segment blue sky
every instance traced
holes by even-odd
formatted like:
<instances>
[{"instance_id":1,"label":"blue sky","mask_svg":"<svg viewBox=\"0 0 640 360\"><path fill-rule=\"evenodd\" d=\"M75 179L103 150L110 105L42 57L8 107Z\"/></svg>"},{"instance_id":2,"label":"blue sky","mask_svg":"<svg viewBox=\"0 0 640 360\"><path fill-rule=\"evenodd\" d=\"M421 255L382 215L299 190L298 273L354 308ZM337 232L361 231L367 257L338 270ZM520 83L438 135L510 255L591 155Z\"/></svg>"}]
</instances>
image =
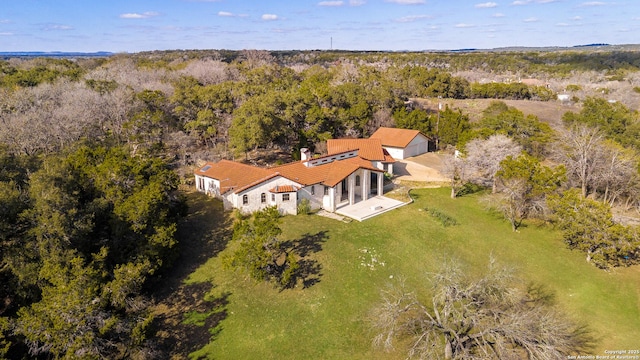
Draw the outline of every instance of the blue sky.
<instances>
[{"instance_id":1,"label":"blue sky","mask_svg":"<svg viewBox=\"0 0 640 360\"><path fill-rule=\"evenodd\" d=\"M387 50L445 50L467 48L492 48L510 46L569 46L593 43L625 44L640 43L640 0L589 1L557 0L510 0L506 1L436 0L133 0L0 0L0 51L97 51L130 52L175 49L258 49L279 50L302 49Z\"/></svg>"}]
</instances>

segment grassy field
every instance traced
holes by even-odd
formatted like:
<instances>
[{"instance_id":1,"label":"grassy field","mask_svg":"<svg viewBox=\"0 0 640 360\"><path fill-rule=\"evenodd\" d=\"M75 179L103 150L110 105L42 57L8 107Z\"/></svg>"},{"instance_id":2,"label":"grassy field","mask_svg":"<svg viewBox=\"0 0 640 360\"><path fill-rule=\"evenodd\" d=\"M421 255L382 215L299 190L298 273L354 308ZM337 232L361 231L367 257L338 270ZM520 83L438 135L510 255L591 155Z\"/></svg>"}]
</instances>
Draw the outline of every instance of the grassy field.
<instances>
[{"instance_id":1,"label":"grassy field","mask_svg":"<svg viewBox=\"0 0 640 360\"><path fill-rule=\"evenodd\" d=\"M309 269L306 286L281 291L268 284L254 282L243 274L221 268L221 258L229 249L215 252L185 277L181 287L202 289L202 293L190 292L188 297L198 300L182 312L181 331L184 336L193 338L189 347L182 347L196 359L404 359L403 353L385 353L372 348L368 320L371 309L379 301L381 288L402 276L420 294L426 295L427 272L434 270L444 258L459 258L466 263L470 272L482 272L492 253L500 263L515 267L524 284L531 281L542 283L555 293L558 305L574 318L586 322L600 339L594 354L604 355L604 350L635 349L640 346L640 267L634 267L605 272L587 264L583 255L566 249L557 232L531 224L513 234L510 225L499 216L482 209L474 196L451 200L448 188L413 190L414 203L366 221L346 223L317 216L288 216L283 221L284 238L293 242L305 253L304 263ZM200 225L199 232L214 231L216 222L224 223L228 214L211 210L209 220L200 217L208 226ZM434 209L456 220L456 225L445 227L424 208ZM193 195L190 201L199 205L198 210L204 214L206 206L216 207L215 201ZM200 233L207 239L210 248L219 249L210 242L225 240ZM163 312L171 313L170 307Z\"/></svg>"}]
</instances>

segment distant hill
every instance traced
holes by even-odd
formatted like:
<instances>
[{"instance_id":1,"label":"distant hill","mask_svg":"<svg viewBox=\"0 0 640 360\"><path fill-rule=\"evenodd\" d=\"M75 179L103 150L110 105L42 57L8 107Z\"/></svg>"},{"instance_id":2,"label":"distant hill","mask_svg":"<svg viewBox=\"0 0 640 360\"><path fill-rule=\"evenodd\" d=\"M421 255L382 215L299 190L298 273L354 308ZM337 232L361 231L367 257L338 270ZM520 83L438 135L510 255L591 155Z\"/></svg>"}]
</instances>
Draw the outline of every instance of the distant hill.
<instances>
[{"instance_id":1,"label":"distant hill","mask_svg":"<svg viewBox=\"0 0 640 360\"><path fill-rule=\"evenodd\" d=\"M43 57L66 58L89 57L106 57L114 55L114 53L101 51L101 52L39 52L30 52L27 51L23 52L0 52L0 58L4 59L13 58L20 58Z\"/></svg>"}]
</instances>

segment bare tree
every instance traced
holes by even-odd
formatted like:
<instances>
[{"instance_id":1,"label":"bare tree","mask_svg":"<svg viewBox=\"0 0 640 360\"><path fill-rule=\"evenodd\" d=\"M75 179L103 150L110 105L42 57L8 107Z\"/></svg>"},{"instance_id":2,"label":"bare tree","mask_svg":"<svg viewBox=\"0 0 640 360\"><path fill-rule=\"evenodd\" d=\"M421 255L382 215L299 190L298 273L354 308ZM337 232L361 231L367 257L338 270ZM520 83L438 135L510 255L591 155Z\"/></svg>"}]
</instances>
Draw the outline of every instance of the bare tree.
<instances>
[{"instance_id":1,"label":"bare tree","mask_svg":"<svg viewBox=\"0 0 640 360\"><path fill-rule=\"evenodd\" d=\"M203 60L194 60L188 63L185 68L179 71L180 74L194 77L202 86L221 83L225 81L237 79L239 75L236 69L221 61L207 59Z\"/></svg>"},{"instance_id":2,"label":"bare tree","mask_svg":"<svg viewBox=\"0 0 640 360\"><path fill-rule=\"evenodd\" d=\"M603 134L597 129L581 125L573 128L562 134L556 153L556 159L565 165L569 179L575 181L581 189L583 198L588 195L588 190L594 187L594 177L597 172L597 169L601 167L603 159L599 152L602 147Z\"/></svg>"},{"instance_id":3,"label":"bare tree","mask_svg":"<svg viewBox=\"0 0 640 360\"><path fill-rule=\"evenodd\" d=\"M451 191L451 199L455 198L467 181L468 165L467 160L461 157L456 150L456 154L446 155L443 158L443 167L442 172L446 177L450 179Z\"/></svg>"},{"instance_id":4,"label":"bare tree","mask_svg":"<svg viewBox=\"0 0 640 360\"><path fill-rule=\"evenodd\" d=\"M251 69L260 67L265 65L269 65L275 63L275 59L269 51L263 50L250 49L240 50L240 57L243 63L247 65L247 67Z\"/></svg>"},{"instance_id":5,"label":"bare tree","mask_svg":"<svg viewBox=\"0 0 640 360\"><path fill-rule=\"evenodd\" d=\"M509 359L566 359L568 355L588 352L593 344L589 331L583 326L579 326L551 305L552 296L541 287L531 286L526 289L522 288L510 269L499 267L491 258L487 273L477 280L464 273L458 261L447 261L438 272L430 274L431 290L431 300L422 301L415 292L408 289L403 282L390 286L382 292L382 301L372 314L372 326L375 332L374 344L388 351L393 349L396 340L407 340L409 358L434 359L486 359L490 358Z\"/></svg>"},{"instance_id":6,"label":"bare tree","mask_svg":"<svg viewBox=\"0 0 640 360\"><path fill-rule=\"evenodd\" d=\"M475 139L469 142L466 147L467 160L471 169L470 180L481 185L492 187L492 193L496 193L496 174L500 168L500 162L508 156L516 157L522 151L522 147L517 144L510 138L501 134L491 136L487 139Z\"/></svg>"},{"instance_id":7,"label":"bare tree","mask_svg":"<svg viewBox=\"0 0 640 360\"><path fill-rule=\"evenodd\" d=\"M394 123L394 120L391 113L391 109L387 108L382 108L375 111L373 115L373 118L364 125L364 129L365 135L369 136L375 132L378 128L383 127L393 127Z\"/></svg>"},{"instance_id":8,"label":"bare tree","mask_svg":"<svg viewBox=\"0 0 640 360\"><path fill-rule=\"evenodd\" d=\"M602 202L608 202L612 207L620 197L626 194L627 198L634 195L633 190L639 183L637 155L631 150L625 148L616 143L608 141L604 141L600 149L600 155L603 162L594 176L594 187L602 196Z\"/></svg>"}]
</instances>

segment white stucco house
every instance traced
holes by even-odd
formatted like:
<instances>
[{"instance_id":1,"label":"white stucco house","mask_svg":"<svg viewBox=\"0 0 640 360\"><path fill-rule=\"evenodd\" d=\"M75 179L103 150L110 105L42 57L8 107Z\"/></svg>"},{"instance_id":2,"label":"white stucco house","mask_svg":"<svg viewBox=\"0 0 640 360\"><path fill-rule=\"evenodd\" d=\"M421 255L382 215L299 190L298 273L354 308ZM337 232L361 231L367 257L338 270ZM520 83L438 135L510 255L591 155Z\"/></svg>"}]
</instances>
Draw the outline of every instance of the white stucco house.
<instances>
[{"instance_id":1,"label":"white stucco house","mask_svg":"<svg viewBox=\"0 0 640 360\"><path fill-rule=\"evenodd\" d=\"M431 140L425 135L416 130L382 127L371 135L370 139L379 139L384 150L386 150L390 156L395 159L400 160L426 153L433 147Z\"/></svg>"},{"instance_id":2,"label":"white stucco house","mask_svg":"<svg viewBox=\"0 0 640 360\"><path fill-rule=\"evenodd\" d=\"M270 206L276 206L282 214L297 214L297 205L306 198L312 209L322 209L335 213L339 205L351 205L378 195L383 195L384 173L393 174L393 164L397 161L384 146L385 141L381 137L369 139L332 139L327 142L328 155L312 158L308 149L301 149L301 161L269 168L258 167L226 160L222 160L216 163L208 162L194 172L196 189L222 200L225 210L238 209L244 213L255 212ZM424 145L425 136L414 130L396 129L401 131L386 131L394 136L401 136L401 143L408 146L397 148L389 147L403 158L408 154L417 154L428 151L428 145ZM387 141L393 145L397 142Z\"/></svg>"},{"instance_id":3,"label":"white stucco house","mask_svg":"<svg viewBox=\"0 0 640 360\"><path fill-rule=\"evenodd\" d=\"M195 171L196 189L222 200L226 211L235 208L245 213L251 213L270 206L276 206L282 214L297 214L297 206L302 199L308 199L312 209L323 209L335 213L338 204L346 202L350 204L367 199L383 192L384 171L373 166L371 162L358 156L357 149L310 159L308 151L303 151L302 160L285 165L269 168L262 168L226 160L222 160L216 163L207 163Z\"/></svg>"}]
</instances>

